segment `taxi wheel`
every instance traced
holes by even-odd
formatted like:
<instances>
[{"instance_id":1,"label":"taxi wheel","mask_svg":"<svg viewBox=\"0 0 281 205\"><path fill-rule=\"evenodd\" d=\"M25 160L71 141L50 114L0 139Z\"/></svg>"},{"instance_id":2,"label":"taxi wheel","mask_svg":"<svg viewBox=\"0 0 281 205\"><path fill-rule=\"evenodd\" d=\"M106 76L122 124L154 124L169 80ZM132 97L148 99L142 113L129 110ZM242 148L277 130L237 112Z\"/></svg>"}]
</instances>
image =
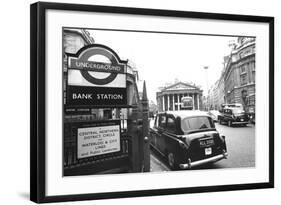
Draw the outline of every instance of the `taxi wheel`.
<instances>
[{"instance_id":1,"label":"taxi wheel","mask_svg":"<svg viewBox=\"0 0 281 205\"><path fill-rule=\"evenodd\" d=\"M179 167L177 160L177 159L174 153L170 152L168 154L168 161L169 167L173 170L174 170L178 169L178 165Z\"/></svg>"}]
</instances>

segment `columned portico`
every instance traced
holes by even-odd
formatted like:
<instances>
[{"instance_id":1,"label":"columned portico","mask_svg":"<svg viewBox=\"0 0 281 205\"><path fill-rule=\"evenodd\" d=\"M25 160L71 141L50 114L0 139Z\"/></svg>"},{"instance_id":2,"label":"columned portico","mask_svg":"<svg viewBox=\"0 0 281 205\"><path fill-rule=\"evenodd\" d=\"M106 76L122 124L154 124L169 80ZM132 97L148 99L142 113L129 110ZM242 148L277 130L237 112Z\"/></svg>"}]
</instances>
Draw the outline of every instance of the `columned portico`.
<instances>
[{"instance_id":1,"label":"columned portico","mask_svg":"<svg viewBox=\"0 0 281 205\"><path fill-rule=\"evenodd\" d=\"M200 90L200 88L193 85L191 85L187 83L180 82L164 88L159 92L157 92L157 102L159 103L158 108L160 112L167 111L172 111L181 110L182 97L190 96L193 100L192 104L193 108L193 110L197 110L201 108L202 107L199 106L203 104L199 102L202 100L200 96L202 96L202 90Z\"/></svg>"}]
</instances>

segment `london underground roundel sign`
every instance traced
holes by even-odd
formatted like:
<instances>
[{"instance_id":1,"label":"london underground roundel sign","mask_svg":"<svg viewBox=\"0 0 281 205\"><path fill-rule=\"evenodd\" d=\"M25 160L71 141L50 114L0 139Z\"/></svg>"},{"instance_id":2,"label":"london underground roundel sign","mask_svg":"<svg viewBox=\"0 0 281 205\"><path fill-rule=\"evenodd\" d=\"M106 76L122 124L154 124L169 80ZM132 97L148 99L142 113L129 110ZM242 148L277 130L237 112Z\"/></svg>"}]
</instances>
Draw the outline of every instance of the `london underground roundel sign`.
<instances>
[{"instance_id":1,"label":"london underground roundel sign","mask_svg":"<svg viewBox=\"0 0 281 205\"><path fill-rule=\"evenodd\" d=\"M95 44L84 47L77 52L77 54L68 56L68 70L69 68L68 83L71 85L89 86L112 87L126 87L126 79L125 75L126 71L126 65L127 61L122 61L114 51L108 47L98 44ZM111 63L107 63L91 61L88 59L96 55L100 55L106 57ZM95 77L95 73L110 73L105 77L101 78Z\"/></svg>"},{"instance_id":2,"label":"london underground roundel sign","mask_svg":"<svg viewBox=\"0 0 281 205\"><path fill-rule=\"evenodd\" d=\"M67 87L66 106L71 107L90 107L122 105L127 105L126 78L126 67L127 61L122 61L113 50L103 45L98 44L94 44L82 48L75 54L68 54L67 71L68 78L67 83ZM107 58L109 63L92 61L92 57L98 55Z\"/></svg>"}]
</instances>

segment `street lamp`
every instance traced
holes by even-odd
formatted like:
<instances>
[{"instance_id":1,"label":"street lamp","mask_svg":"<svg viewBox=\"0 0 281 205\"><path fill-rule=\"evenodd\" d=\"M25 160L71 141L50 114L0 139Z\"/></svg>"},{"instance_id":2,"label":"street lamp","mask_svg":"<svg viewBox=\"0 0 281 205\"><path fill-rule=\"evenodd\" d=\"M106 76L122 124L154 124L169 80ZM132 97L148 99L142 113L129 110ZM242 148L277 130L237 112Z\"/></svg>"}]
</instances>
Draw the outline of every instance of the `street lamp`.
<instances>
[{"instance_id":1,"label":"street lamp","mask_svg":"<svg viewBox=\"0 0 281 205\"><path fill-rule=\"evenodd\" d=\"M209 112L209 107L208 94L209 89L208 80L208 69L209 67L208 66L204 66L204 68L206 71L206 79L207 89L207 93L206 91L207 95L207 109Z\"/></svg>"}]
</instances>

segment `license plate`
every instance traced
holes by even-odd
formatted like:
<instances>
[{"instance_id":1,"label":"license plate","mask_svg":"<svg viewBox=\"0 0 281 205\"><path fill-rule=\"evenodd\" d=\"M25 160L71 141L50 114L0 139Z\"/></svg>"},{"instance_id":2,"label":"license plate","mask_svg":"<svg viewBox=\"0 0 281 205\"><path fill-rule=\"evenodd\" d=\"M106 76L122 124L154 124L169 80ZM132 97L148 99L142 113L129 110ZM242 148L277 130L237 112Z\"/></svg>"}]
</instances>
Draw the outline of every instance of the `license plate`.
<instances>
[{"instance_id":1,"label":"license plate","mask_svg":"<svg viewBox=\"0 0 281 205\"><path fill-rule=\"evenodd\" d=\"M211 155L212 153L212 148L210 146L209 148L205 148L205 155Z\"/></svg>"},{"instance_id":2,"label":"license plate","mask_svg":"<svg viewBox=\"0 0 281 205\"><path fill-rule=\"evenodd\" d=\"M241 119L242 123L244 120L245 119Z\"/></svg>"},{"instance_id":3,"label":"license plate","mask_svg":"<svg viewBox=\"0 0 281 205\"><path fill-rule=\"evenodd\" d=\"M203 140L200 140L200 147L206 147L214 145L214 139L207 139Z\"/></svg>"}]
</instances>

